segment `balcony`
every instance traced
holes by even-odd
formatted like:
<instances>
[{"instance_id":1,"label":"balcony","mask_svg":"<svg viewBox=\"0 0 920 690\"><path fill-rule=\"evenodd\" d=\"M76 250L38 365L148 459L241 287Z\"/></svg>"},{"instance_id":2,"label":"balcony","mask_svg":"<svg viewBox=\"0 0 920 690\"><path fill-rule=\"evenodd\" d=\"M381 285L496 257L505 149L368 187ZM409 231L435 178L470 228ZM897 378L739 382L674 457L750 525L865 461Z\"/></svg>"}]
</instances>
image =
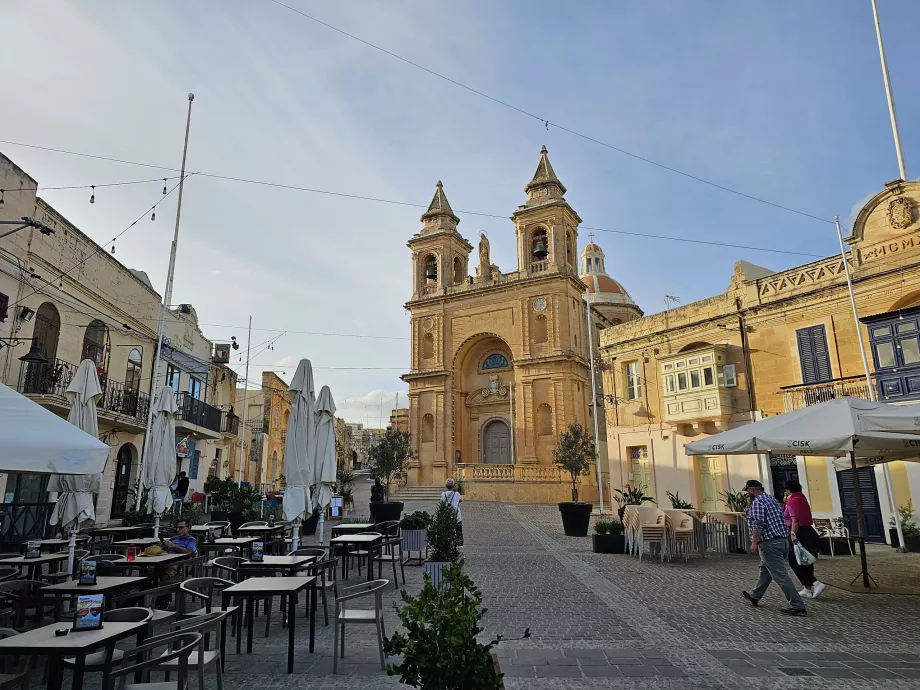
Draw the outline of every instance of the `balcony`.
<instances>
[{"instance_id":1,"label":"balcony","mask_svg":"<svg viewBox=\"0 0 920 690\"><path fill-rule=\"evenodd\" d=\"M19 392L45 407L60 412L70 411L71 403L65 393L77 371L77 365L60 359L53 359L44 364L32 363L24 363L21 368L18 388ZM147 394L131 388L102 375L100 382L104 393L97 403L97 410L100 420L123 429L137 432L145 429L150 402L150 398Z\"/></svg>"},{"instance_id":2,"label":"balcony","mask_svg":"<svg viewBox=\"0 0 920 690\"><path fill-rule=\"evenodd\" d=\"M187 433L194 438L202 438L217 439L221 437L222 422L220 410L192 396L188 393L177 393L177 400L176 429L178 433Z\"/></svg>"},{"instance_id":3,"label":"balcony","mask_svg":"<svg viewBox=\"0 0 920 690\"><path fill-rule=\"evenodd\" d=\"M728 363L726 348L721 345L665 357L660 360L661 373L664 389L663 395L664 419L669 423L691 425L713 422L717 427L733 413L732 399L732 388L737 385L735 366Z\"/></svg>"},{"instance_id":4,"label":"balcony","mask_svg":"<svg viewBox=\"0 0 920 690\"><path fill-rule=\"evenodd\" d=\"M532 274L541 273L546 273L549 269L549 263L548 259L543 261L535 261L530 264L530 273Z\"/></svg>"},{"instance_id":5,"label":"balcony","mask_svg":"<svg viewBox=\"0 0 920 690\"><path fill-rule=\"evenodd\" d=\"M865 376L855 376L830 380L825 382L784 387L780 389L783 396L784 411L788 412L831 400L841 397L848 396L866 399L870 397L869 388Z\"/></svg>"},{"instance_id":6,"label":"balcony","mask_svg":"<svg viewBox=\"0 0 920 690\"><path fill-rule=\"evenodd\" d=\"M462 481L515 482L546 482L557 483L563 480L561 468L551 466L478 464L456 464L458 477Z\"/></svg>"},{"instance_id":7,"label":"balcony","mask_svg":"<svg viewBox=\"0 0 920 690\"><path fill-rule=\"evenodd\" d=\"M262 418L251 418L246 421L247 426L249 426L253 434L259 433L260 434L266 432L268 428L268 424L266 419Z\"/></svg>"},{"instance_id":8,"label":"balcony","mask_svg":"<svg viewBox=\"0 0 920 690\"><path fill-rule=\"evenodd\" d=\"M222 433L232 436L237 436L239 432L240 418L236 415L230 416L229 411L230 410L221 412L221 429Z\"/></svg>"}]
</instances>

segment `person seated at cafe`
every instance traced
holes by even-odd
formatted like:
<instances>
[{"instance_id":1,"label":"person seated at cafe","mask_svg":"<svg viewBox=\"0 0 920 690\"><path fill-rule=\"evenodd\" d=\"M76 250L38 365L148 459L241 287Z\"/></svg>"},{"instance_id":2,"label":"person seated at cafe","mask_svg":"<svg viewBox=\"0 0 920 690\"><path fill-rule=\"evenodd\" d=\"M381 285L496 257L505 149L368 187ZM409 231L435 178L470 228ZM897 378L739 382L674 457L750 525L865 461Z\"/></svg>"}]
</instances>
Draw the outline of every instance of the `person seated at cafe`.
<instances>
[{"instance_id":1,"label":"person seated at cafe","mask_svg":"<svg viewBox=\"0 0 920 690\"><path fill-rule=\"evenodd\" d=\"M177 534L170 538L163 540L163 547L168 553L197 554L197 541L190 533L191 526L188 520L181 519L176 523Z\"/></svg>"}]
</instances>

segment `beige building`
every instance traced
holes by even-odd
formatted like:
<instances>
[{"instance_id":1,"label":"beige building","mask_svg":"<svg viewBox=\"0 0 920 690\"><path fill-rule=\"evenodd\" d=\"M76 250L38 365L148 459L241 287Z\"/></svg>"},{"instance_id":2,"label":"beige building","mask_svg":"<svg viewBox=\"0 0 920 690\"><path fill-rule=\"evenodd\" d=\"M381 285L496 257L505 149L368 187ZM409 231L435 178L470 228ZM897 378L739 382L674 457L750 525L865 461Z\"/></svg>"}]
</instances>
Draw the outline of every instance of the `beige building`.
<instances>
[{"instance_id":1,"label":"beige building","mask_svg":"<svg viewBox=\"0 0 920 690\"><path fill-rule=\"evenodd\" d=\"M606 329L601 336L607 406L608 446L612 488L643 483L661 504L669 505L665 491L676 492L704 510L724 510L723 491L740 488L748 478L759 478L778 495L786 478L799 478L818 517L843 517L856 531L852 470L838 468L830 458L783 455L686 457L683 444L750 421L845 395L869 397L841 256L837 255L779 273L738 261L726 293ZM920 183L895 181L865 204L853 225L848 258L875 390L880 400L913 405L920 397ZM864 493L865 525L869 539L884 542L892 509L881 467L859 470ZM920 490L920 465L898 462L890 464L896 503L906 505Z\"/></svg>"},{"instance_id":2,"label":"beige building","mask_svg":"<svg viewBox=\"0 0 920 690\"><path fill-rule=\"evenodd\" d=\"M460 476L471 500L553 501L569 499L568 478L555 466L552 455L558 437L573 421L592 428L584 282L579 278L578 227L581 219L564 198L566 188L555 174L544 146L534 175L525 188L527 200L511 214L517 246L517 269L503 273L491 260L488 238L480 236L474 276L469 269L471 245L458 231L459 218L451 209L440 181L428 210L421 216L422 228L408 243L412 253L412 299L405 305L411 316L411 371L402 377L409 385L409 426L416 452L408 472L408 485L439 486L448 476ZM623 321L641 313L622 290L592 262L590 279L598 300L615 293L616 301L605 305ZM598 497L594 464L582 483L582 496L590 501Z\"/></svg>"},{"instance_id":3,"label":"beige building","mask_svg":"<svg viewBox=\"0 0 920 690\"><path fill-rule=\"evenodd\" d=\"M410 412L409 408L395 408L391 413L389 420L388 427L390 429L407 432L409 431L409 418Z\"/></svg>"}]
</instances>

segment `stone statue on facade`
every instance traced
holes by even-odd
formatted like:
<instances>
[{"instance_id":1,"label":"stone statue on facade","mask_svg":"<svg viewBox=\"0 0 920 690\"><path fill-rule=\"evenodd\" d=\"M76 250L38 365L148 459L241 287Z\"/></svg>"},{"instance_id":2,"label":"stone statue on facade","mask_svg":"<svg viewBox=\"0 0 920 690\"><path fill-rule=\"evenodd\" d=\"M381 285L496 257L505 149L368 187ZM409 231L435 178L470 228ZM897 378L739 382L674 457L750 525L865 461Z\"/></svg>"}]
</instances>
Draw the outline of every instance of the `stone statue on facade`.
<instances>
[{"instance_id":1,"label":"stone statue on facade","mask_svg":"<svg viewBox=\"0 0 920 690\"><path fill-rule=\"evenodd\" d=\"M489 241L484 233L480 233L479 254L480 263L478 273L480 278L489 279L492 277L492 265L490 261L490 245Z\"/></svg>"}]
</instances>

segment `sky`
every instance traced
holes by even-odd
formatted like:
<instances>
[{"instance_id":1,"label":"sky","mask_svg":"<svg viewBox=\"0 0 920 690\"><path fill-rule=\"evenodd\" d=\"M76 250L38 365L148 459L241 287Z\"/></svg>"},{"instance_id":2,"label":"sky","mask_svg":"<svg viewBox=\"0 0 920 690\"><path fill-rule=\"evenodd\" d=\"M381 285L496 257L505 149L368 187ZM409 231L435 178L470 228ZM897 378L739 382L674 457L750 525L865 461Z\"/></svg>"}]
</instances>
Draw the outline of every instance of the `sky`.
<instances>
[{"instance_id":1,"label":"sky","mask_svg":"<svg viewBox=\"0 0 920 690\"><path fill-rule=\"evenodd\" d=\"M208 339L246 343L248 317L253 317L251 382L272 369L289 381L301 357L313 361L317 386L330 385L341 417L377 426L408 389L399 379L409 362L410 239L439 178L469 240L487 231L494 261L504 272L517 270L511 213L520 204L544 143L570 202L605 251L607 269L649 315L662 310L667 292L687 303L725 291L737 259L781 270L807 261L836 252L834 225L719 189L624 154L611 146L739 192L831 221L838 213L847 230L861 205L898 175L869 0L677 3L666 0L583 0L569 5L541 0L469 0L465 2L283 0L297 10L537 117L500 105L268 0L6 1L2 7L4 69L0 97L0 140L179 169L189 92L195 93L187 170L399 202L386 203L192 175L185 183L173 303L192 302ZM0 142L0 150L39 182L40 195L100 245L107 242L162 197L162 181L98 189L92 205L87 190L40 190L45 187L145 180L178 174ZM920 171L920 93L913 85L920 2L878 0L908 170ZM175 193L158 207L156 221L141 221L116 242L116 259L147 272L158 291L165 285L175 214ZM782 250L775 253L622 234L637 233Z\"/></svg>"}]
</instances>

